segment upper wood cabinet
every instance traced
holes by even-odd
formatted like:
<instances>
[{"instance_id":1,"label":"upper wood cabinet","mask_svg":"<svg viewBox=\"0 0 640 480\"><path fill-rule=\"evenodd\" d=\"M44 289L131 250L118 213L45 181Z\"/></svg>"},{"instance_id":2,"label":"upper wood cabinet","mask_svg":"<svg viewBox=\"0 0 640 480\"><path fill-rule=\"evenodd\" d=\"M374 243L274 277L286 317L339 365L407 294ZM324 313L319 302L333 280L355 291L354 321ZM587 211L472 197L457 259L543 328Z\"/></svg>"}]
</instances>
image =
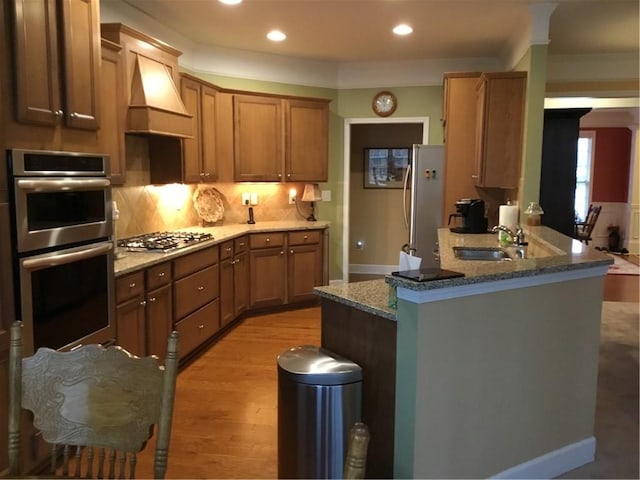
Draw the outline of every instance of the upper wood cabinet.
<instances>
[{"instance_id":1,"label":"upper wood cabinet","mask_svg":"<svg viewBox=\"0 0 640 480\"><path fill-rule=\"evenodd\" d=\"M187 183L216 181L218 177L216 151L216 90L212 86L186 74L182 74L180 86L181 96L187 110L193 117L193 138L183 138L183 181Z\"/></svg>"},{"instance_id":2,"label":"upper wood cabinet","mask_svg":"<svg viewBox=\"0 0 640 480\"><path fill-rule=\"evenodd\" d=\"M285 111L285 131L286 135L285 156L285 180L291 182L326 182L328 178L328 104L324 102L309 101L288 99L284 101Z\"/></svg>"},{"instance_id":3,"label":"upper wood cabinet","mask_svg":"<svg viewBox=\"0 0 640 480\"><path fill-rule=\"evenodd\" d=\"M324 100L307 100L255 95L234 95L234 181L258 181L323 182L328 180L328 102Z\"/></svg>"},{"instance_id":4,"label":"upper wood cabinet","mask_svg":"<svg viewBox=\"0 0 640 480\"><path fill-rule=\"evenodd\" d=\"M518 188L522 151L526 81L526 72L498 72L496 73L483 73L478 81L477 88L478 97L476 135L476 171L474 180L477 186L510 189Z\"/></svg>"},{"instance_id":5,"label":"upper wood cabinet","mask_svg":"<svg viewBox=\"0 0 640 480\"><path fill-rule=\"evenodd\" d=\"M282 102L280 98L254 95L234 95L234 173L235 181L243 182L262 181L281 181L283 164L283 127Z\"/></svg>"},{"instance_id":6,"label":"upper wood cabinet","mask_svg":"<svg viewBox=\"0 0 640 480\"><path fill-rule=\"evenodd\" d=\"M98 140L102 151L110 156L111 184L116 185L124 183L126 170L124 127L126 112L126 106L124 96L124 73L122 64L121 47L103 38L102 45L101 79L100 98L101 102L100 109L100 120L103 127L98 130Z\"/></svg>"},{"instance_id":7,"label":"upper wood cabinet","mask_svg":"<svg viewBox=\"0 0 640 480\"><path fill-rule=\"evenodd\" d=\"M14 64L16 80L16 120L23 123L55 126L64 120L65 125L72 128L98 130L100 43L100 34L98 0L13 0Z\"/></svg>"}]
</instances>

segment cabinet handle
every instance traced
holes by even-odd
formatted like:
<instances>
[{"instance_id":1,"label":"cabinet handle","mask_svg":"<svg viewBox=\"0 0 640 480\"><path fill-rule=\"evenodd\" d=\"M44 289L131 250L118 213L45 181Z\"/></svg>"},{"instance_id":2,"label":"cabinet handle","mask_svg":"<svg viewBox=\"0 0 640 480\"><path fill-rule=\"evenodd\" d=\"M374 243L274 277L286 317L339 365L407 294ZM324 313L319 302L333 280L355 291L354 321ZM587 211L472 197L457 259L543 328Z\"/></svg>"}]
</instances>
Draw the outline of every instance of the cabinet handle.
<instances>
[{"instance_id":1,"label":"cabinet handle","mask_svg":"<svg viewBox=\"0 0 640 480\"><path fill-rule=\"evenodd\" d=\"M129 284L129 288L132 289L136 287L136 283L134 282L133 282Z\"/></svg>"},{"instance_id":2,"label":"cabinet handle","mask_svg":"<svg viewBox=\"0 0 640 480\"><path fill-rule=\"evenodd\" d=\"M61 110L57 110L54 114L58 117L62 117L64 114L63 110L59 109Z\"/></svg>"},{"instance_id":3,"label":"cabinet handle","mask_svg":"<svg viewBox=\"0 0 640 480\"><path fill-rule=\"evenodd\" d=\"M230 247L228 247L224 250L227 252L231 252L232 250L232 248Z\"/></svg>"},{"instance_id":4,"label":"cabinet handle","mask_svg":"<svg viewBox=\"0 0 640 480\"><path fill-rule=\"evenodd\" d=\"M471 175L471 178L473 179L477 179L480 177L477 175Z\"/></svg>"},{"instance_id":5,"label":"cabinet handle","mask_svg":"<svg viewBox=\"0 0 640 480\"><path fill-rule=\"evenodd\" d=\"M78 113L74 112L72 112L69 116L72 118L79 118L80 115Z\"/></svg>"},{"instance_id":6,"label":"cabinet handle","mask_svg":"<svg viewBox=\"0 0 640 480\"><path fill-rule=\"evenodd\" d=\"M157 298L156 300L156 297L152 297L147 301L152 302L156 302Z\"/></svg>"},{"instance_id":7,"label":"cabinet handle","mask_svg":"<svg viewBox=\"0 0 640 480\"><path fill-rule=\"evenodd\" d=\"M139 305L144 307L144 305L145 307L147 302L143 300L143 301L140 302Z\"/></svg>"},{"instance_id":8,"label":"cabinet handle","mask_svg":"<svg viewBox=\"0 0 640 480\"><path fill-rule=\"evenodd\" d=\"M160 272L156 275L161 278L165 276L165 272Z\"/></svg>"},{"instance_id":9,"label":"cabinet handle","mask_svg":"<svg viewBox=\"0 0 640 480\"><path fill-rule=\"evenodd\" d=\"M196 288L198 289L197 290L201 292L202 291L204 290L204 286L200 286Z\"/></svg>"},{"instance_id":10,"label":"cabinet handle","mask_svg":"<svg viewBox=\"0 0 640 480\"><path fill-rule=\"evenodd\" d=\"M241 242L240 241L239 246L245 246L245 242Z\"/></svg>"}]
</instances>

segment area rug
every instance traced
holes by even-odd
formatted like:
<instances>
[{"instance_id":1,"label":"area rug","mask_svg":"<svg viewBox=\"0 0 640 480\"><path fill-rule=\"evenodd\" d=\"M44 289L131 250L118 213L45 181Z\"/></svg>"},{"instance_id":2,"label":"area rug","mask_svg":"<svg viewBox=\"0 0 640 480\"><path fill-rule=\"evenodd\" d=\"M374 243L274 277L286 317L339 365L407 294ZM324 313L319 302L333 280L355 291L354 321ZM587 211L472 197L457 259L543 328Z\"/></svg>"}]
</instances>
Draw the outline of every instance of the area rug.
<instances>
[{"instance_id":1,"label":"area rug","mask_svg":"<svg viewBox=\"0 0 640 480\"><path fill-rule=\"evenodd\" d=\"M621 255L612 255L608 255L614 259L614 264L609 266L608 270L608 274L638 275L640 275L640 266L636 265L633 263L627 260Z\"/></svg>"}]
</instances>

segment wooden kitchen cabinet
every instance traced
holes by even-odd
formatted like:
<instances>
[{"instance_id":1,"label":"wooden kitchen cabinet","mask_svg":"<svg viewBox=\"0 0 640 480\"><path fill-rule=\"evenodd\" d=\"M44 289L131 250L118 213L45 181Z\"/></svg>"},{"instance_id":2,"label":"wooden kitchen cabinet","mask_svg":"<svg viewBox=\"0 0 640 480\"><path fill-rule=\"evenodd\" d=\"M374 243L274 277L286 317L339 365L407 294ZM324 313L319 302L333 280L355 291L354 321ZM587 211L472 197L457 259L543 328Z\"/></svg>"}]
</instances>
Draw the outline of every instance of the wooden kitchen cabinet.
<instances>
[{"instance_id":1,"label":"wooden kitchen cabinet","mask_svg":"<svg viewBox=\"0 0 640 480\"><path fill-rule=\"evenodd\" d=\"M181 340L180 353L181 360L187 356L208 340L220 329L219 292L219 250L217 245L178 258L173 261L174 285L174 311L175 329L179 332Z\"/></svg>"},{"instance_id":2,"label":"wooden kitchen cabinet","mask_svg":"<svg viewBox=\"0 0 640 480\"><path fill-rule=\"evenodd\" d=\"M250 309L284 305L286 301L286 277L285 234L281 232L271 233L251 234L250 239Z\"/></svg>"},{"instance_id":3,"label":"wooden kitchen cabinet","mask_svg":"<svg viewBox=\"0 0 640 480\"><path fill-rule=\"evenodd\" d=\"M166 358L166 349L169 336L173 328L173 291L171 271L171 262L167 262L148 268L145 272L146 287L145 304L146 336L146 355L155 355L162 359Z\"/></svg>"},{"instance_id":4,"label":"wooden kitchen cabinet","mask_svg":"<svg viewBox=\"0 0 640 480\"><path fill-rule=\"evenodd\" d=\"M117 343L119 345L133 355L142 356L146 355L146 339L144 281L144 271L140 271L121 277L116 280L116 321Z\"/></svg>"},{"instance_id":5,"label":"wooden kitchen cabinet","mask_svg":"<svg viewBox=\"0 0 640 480\"><path fill-rule=\"evenodd\" d=\"M314 287L322 285L323 281L323 260L322 231L317 230L313 231L297 231L288 233L287 283L287 304L313 300L317 297L313 292Z\"/></svg>"},{"instance_id":6,"label":"wooden kitchen cabinet","mask_svg":"<svg viewBox=\"0 0 640 480\"><path fill-rule=\"evenodd\" d=\"M120 185L125 183L126 164L125 159L125 144L124 129L126 113L124 73L121 51L121 47L103 38L102 43L100 99L100 122L105 127L98 130L98 140L103 152L109 155L110 163L111 181L112 185Z\"/></svg>"},{"instance_id":7,"label":"wooden kitchen cabinet","mask_svg":"<svg viewBox=\"0 0 640 480\"><path fill-rule=\"evenodd\" d=\"M99 127L99 105L100 33L98 0L13 0L14 66L16 78L16 121L29 124L55 126L63 121L67 127L97 131Z\"/></svg>"},{"instance_id":8,"label":"wooden kitchen cabinet","mask_svg":"<svg viewBox=\"0 0 640 480\"><path fill-rule=\"evenodd\" d=\"M445 159L445 185L442 218L447 219L450 213L455 213L455 202L462 198L478 198L474 177L476 173L475 156L476 149L475 142L477 101L476 86L481 73L476 71L467 73L444 73L444 97L443 120Z\"/></svg>"},{"instance_id":9,"label":"wooden kitchen cabinet","mask_svg":"<svg viewBox=\"0 0 640 480\"><path fill-rule=\"evenodd\" d=\"M526 72L498 72L496 73L483 73L478 81L477 88L478 97L476 135L476 170L474 179L477 186L508 189L518 189L520 169L522 158L522 140L523 136L526 81Z\"/></svg>"},{"instance_id":10,"label":"wooden kitchen cabinet","mask_svg":"<svg viewBox=\"0 0 640 480\"><path fill-rule=\"evenodd\" d=\"M268 181L277 182L282 180L283 159L283 132L282 99L275 97L252 95L235 95L233 99L234 105L234 176L236 182Z\"/></svg>"},{"instance_id":11,"label":"wooden kitchen cabinet","mask_svg":"<svg viewBox=\"0 0 640 480\"><path fill-rule=\"evenodd\" d=\"M285 123L285 181L290 182L310 182L315 183L328 181L328 118L329 110L327 102L288 99L284 101Z\"/></svg>"},{"instance_id":12,"label":"wooden kitchen cabinet","mask_svg":"<svg viewBox=\"0 0 640 480\"><path fill-rule=\"evenodd\" d=\"M186 183L211 182L218 179L216 152L216 89L211 85L187 74L181 74L180 90L182 99L188 112L193 116L193 138L184 138L182 142L183 181Z\"/></svg>"},{"instance_id":13,"label":"wooden kitchen cabinet","mask_svg":"<svg viewBox=\"0 0 640 480\"><path fill-rule=\"evenodd\" d=\"M296 99L282 97L234 94L234 181L317 182L326 182L328 177L328 100Z\"/></svg>"},{"instance_id":14,"label":"wooden kitchen cabinet","mask_svg":"<svg viewBox=\"0 0 640 480\"><path fill-rule=\"evenodd\" d=\"M249 283L248 238L244 236L237 239L227 241L221 244L220 250L220 322L222 327L230 323L241 315L247 309L249 301Z\"/></svg>"}]
</instances>

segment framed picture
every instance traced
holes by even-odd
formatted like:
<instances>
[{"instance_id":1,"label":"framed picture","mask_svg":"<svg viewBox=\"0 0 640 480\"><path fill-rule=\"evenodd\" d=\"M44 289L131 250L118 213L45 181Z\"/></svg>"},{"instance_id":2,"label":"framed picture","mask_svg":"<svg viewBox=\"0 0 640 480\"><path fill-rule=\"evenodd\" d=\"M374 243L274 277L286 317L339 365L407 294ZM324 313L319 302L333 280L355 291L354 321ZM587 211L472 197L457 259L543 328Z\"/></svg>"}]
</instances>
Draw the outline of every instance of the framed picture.
<instances>
[{"instance_id":1,"label":"framed picture","mask_svg":"<svg viewBox=\"0 0 640 480\"><path fill-rule=\"evenodd\" d=\"M401 147L397 148L364 148L364 188L386 188L399 189L403 188L404 176L410 164L411 149L407 147Z\"/></svg>"}]
</instances>

